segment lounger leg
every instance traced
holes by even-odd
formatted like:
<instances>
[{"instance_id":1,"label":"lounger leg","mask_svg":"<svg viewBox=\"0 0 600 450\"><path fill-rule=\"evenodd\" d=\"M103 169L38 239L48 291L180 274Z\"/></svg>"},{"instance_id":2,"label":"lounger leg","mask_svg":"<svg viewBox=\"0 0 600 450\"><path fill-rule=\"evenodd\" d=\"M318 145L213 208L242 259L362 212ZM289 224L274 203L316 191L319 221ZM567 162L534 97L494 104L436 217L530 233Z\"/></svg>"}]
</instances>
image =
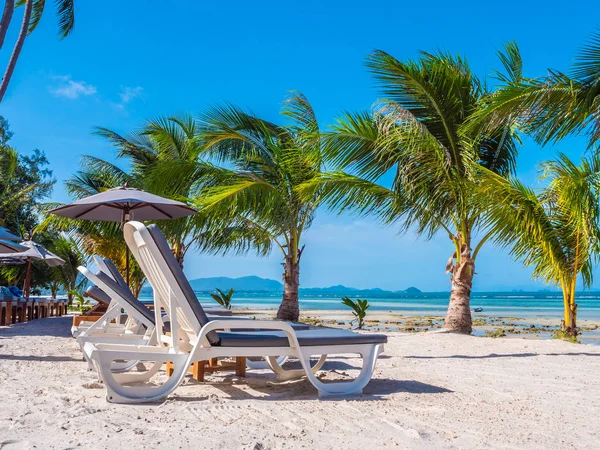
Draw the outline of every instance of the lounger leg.
<instances>
[{"instance_id":1,"label":"lounger leg","mask_svg":"<svg viewBox=\"0 0 600 450\"><path fill-rule=\"evenodd\" d=\"M363 366L358 377L354 381L325 383L321 382L310 369L310 354L303 353L307 350L302 351L303 355L301 362L306 372L307 377L312 384L317 388L320 397L340 395L361 395L363 389L368 383L372 376L381 345L378 344L370 346L361 353L363 360Z\"/></svg>"},{"instance_id":2,"label":"lounger leg","mask_svg":"<svg viewBox=\"0 0 600 450\"><path fill-rule=\"evenodd\" d=\"M269 367L277 376L278 380L285 381L300 378L306 375L305 369L285 370L278 362L279 358L273 357L266 357L267 363ZM311 367L311 371L315 373L320 370L326 361L328 355L321 355L319 359L315 365ZM308 364L310 368L310 356Z\"/></svg>"},{"instance_id":3,"label":"lounger leg","mask_svg":"<svg viewBox=\"0 0 600 450\"><path fill-rule=\"evenodd\" d=\"M112 362L109 355L98 354L98 367L103 381L107 389L107 401L114 403L141 403L161 400L175 390L177 386L181 383L187 371L189 364L189 357L186 355L171 355L174 365L174 374L165 383L160 386L124 386L124 383L129 383L143 381L147 381L134 376L139 374L115 374L111 372L110 367ZM163 363L158 360L150 370L142 375L146 376L148 372L156 373Z\"/></svg>"}]
</instances>

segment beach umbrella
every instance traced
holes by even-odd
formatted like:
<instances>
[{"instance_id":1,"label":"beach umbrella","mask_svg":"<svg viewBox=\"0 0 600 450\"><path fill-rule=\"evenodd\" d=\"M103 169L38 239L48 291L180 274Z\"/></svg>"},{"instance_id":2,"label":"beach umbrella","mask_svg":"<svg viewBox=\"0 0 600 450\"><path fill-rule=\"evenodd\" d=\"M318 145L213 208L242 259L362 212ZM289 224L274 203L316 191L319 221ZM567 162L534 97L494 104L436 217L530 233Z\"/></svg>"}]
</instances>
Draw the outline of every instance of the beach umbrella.
<instances>
[{"instance_id":1,"label":"beach umbrella","mask_svg":"<svg viewBox=\"0 0 600 450\"><path fill-rule=\"evenodd\" d=\"M9 242L5 240L0 240L0 254L5 254L9 253L22 252L27 250L27 247L17 244L13 242Z\"/></svg>"},{"instance_id":2,"label":"beach umbrella","mask_svg":"<svg viewBox=\"0 0 600 450\"><path fill-rule=\"evenodd\" d=\"M9 230L4 227L0 226L0 240L7 241L20 241L23 239L22 238L10 232Z\"/></svg>"},{"instance_id":3,"label":"beach umbrella","mask_svg":"<svg viewBox=\"0 0 600 450\"><path fill-rule=\"evenodd\" d=\"M118 222L122 224L131 220L145 221L150 220L167 220L180 218L196 214L196 210L181 202L155 195L139 189L129 187L125 184L124 186L110 189L76 201L70 204L59 207L50 211L50 213L74 219L84 220ZM129 249L126 245L126 280L129 285Z\"/></svg>"},{"instance_id":4,"label":"beach umbrella","mask_svg":"<svg viewBox=\"0 0 600 450\"><path fill-rule=\"evenodd\" d=\"M41 245L31 240L20 242L20 246L26 247L25 251L5 254L2 258L9 259L14 259L23 261L27 264L25 280L23 288L23 297L28 298L30 293L31 273L31 264L32 260L42 261L50 267L55 267L65 264L64 260L48 250Z\"/></svg>"}]
</instances>

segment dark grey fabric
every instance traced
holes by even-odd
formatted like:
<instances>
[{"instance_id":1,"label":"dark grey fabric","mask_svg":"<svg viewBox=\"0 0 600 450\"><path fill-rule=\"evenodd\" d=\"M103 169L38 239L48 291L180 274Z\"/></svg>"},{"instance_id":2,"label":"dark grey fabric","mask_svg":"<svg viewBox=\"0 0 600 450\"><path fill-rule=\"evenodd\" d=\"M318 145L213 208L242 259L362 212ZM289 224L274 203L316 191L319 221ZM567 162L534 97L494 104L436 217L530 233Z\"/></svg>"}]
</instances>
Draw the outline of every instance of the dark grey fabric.
<instances>
[{"instance_id":1,"label":"dark grey fabric","mask_svg":"<svg viewBox=\"0 0 600 450\"><path fill-rule=\"evenodd\" d=\"M296 331L302 331L309 330L310 326L306 324L299 323L287 322ZM250 328L238 329L236 328L235 332L246 332L269 331L271 330L267 330L254 328L248 327ZM249 325L251 325L251 322L249 322Z\"/></svg>"},{"instance_id":2,"label":"dark grey fabric","mask_svg":"<svg viewBox=\"0 0 600 450\"><path fill-rule=\"evenodd\" d=\"M89 286L86 290L86 294L94 299L94 300L108 304L110 304L111 300L110 296L103 291L103 290L96 286Z\"/></svg>"},{"instance_id":3,"label":"dark grey fabric","mask_svg":"<svg viewBox=\"0 0 600 450\"><path fill-rule=\"evenodd\" d=\"M103 258L103 261L107 267L110 273L107 275L110 275L119 285L128 289L129 291L129 287L126 282L123 278L120 272L111 260L107 258Z\"/></svg>"},{"instance_id":4,"label":"dark grey fabric","mask_svg":"<svg viewBox=\"0 0 600 450\"><path fill-rule=\"evenodd\" d=\"M156 225L150 225L147 228L155 243L163 257L172 274L182 291L200 325L203 326L207 324L209 320L180 266L177 262L166 240ZM207 338L212 345L218 345L219 339L217 333L213 331L207 334Z\"/></svg>"},{"instance_id":5,"label":"dark grey fabric","mask_svg":"<svg viewBox=\"0 0 600 450\"><path fill-rule=\"evenodd\" d=\"M154 315L144 304L134 297L130 290L121 286L109 276L102 272L98 272L96 275L100 280L106 284L120 296L133 308L147 319L151 323L155 326L155 320Z\"/></svg>"},{"instance_id":6,"label":"dark grey fabric","mask_svg":"<svg viewBox=\"0 0 600 450\"><path fill-rule=\"evenodd\" d=\"M289 347L289 342L287 338L275 335L254 333L233 333L219 332L220 346L225 347ZM377 344L383 344L387 342L387 336L380 334L364 334L355 333L346 335L321 337L315 336L298 336L298 341L301 347L313 346L338 345Z\"/></svg>"}]
</instances>

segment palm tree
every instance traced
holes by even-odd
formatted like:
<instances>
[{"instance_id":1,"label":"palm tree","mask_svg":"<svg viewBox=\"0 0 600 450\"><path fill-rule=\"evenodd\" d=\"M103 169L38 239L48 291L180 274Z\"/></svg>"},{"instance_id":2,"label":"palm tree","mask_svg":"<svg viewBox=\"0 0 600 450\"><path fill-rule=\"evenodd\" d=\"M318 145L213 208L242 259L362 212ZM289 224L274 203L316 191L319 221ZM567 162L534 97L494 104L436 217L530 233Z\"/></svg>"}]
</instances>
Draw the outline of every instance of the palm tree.
<instances>
[{"instance_id":1,"label":"palm tree","mask_svg":"<svg viewBox=\"0 0 600 450\"><path fill-rule=\"evenodd\" d=\"M600 30L591 35L590 41L575 58L575 63L569 73L549 69L548 76L536 78L521 78L515 81L508 81L492 95L484 99L480 108L471 118L470 127L488 132L501 126L507 116L515 117L524 131L535 138L538 143L545 144L558 141L570 135L586 134L589 139L589 148L595 146L600 139Z\"/></svg>"},{"instance_id":2,"label":"palm tree","mask_svg":"<svg viewBox=\"0 0 600 450\"><path fill-rule=\"evenodd\" d=\"M81 246L73 237L60 235L54 239L49 247L53 253L62 258L67 263L56 268L58 272L58 279L62 288L68 293L69 302L73 302L71 292L81 290L87 284L87 280L77 270L79 266L85 266L87 262L88 258Z\"/></svg>"},{"instance_id":3,"label":"palm tree","mask_svg":"<svg viewBox=\"0 0 600 450\"><path fill-rule=\"evenodd\" d=\"M277 125L231 105L208 109L200 117L201 127L199 138L204 142L206 157L224 164L224 167L205 168L203 190L195 201L201 212L215 221L212 231L204 240L204 248L224 252L246 253L253 250L262 255L268 254L273 244L282 254L284 294L276 318L283 320L298 320L299 314L298 296L301 260L303 252L302 235L311 224L316 208L315 198L301 198L296 191L297 187L315 177L321 170L320 139L318 123L312 107L304 96L294 92L285 102L282 113L291 123L285 126Z\"/></svg>"},{"instance_id":4,"label":"palm tree","mask_svg":"<svg viewBox=\"0 0 600 450\"><path fill-rule=\"evenodd\" d=\"M541 180L548 184L539 193L525 186L514 178L506 179L483 169L481 190L491 201L487 203L486 220L494 225L494 240L501 246L509 248L514 257L523 261L524 265L532 267L534 277L561 287L564 304L564 317L561 328L567 336L575 337L578 332L576 323L577 311L575 296L578 276L582 280L584 287L590 288L593 277L593 264L600 250L600 157L583 158L580 165L576 165L562 153L557 160L541 164Z\"/></svg>"},{"instance_id":5,"label":"palm tree","mask_svg":"<svg viewBox=\"0 0 600 450\"><path fill-rule=\"evenodd\" d=\"M514 172L516 152L514 121L509 118L493 133L463 132L462 127L477 108L480 101L490 95L484 83L475 76L463 58L443 53L424 53L416 60L401 62L382 51L375 51L366 62L381 86L386 99L379 101L372 112L346 113L333 127L333 131L325 136L324 155L339 170L325 174L302 187L302 192L309 197L319 195L320 200L336 211L350 210L360 214L373 215L386 224L400 223L401 232L411 229L429 238L442 231L452 243L453 251L445 267L451 279L450 300L444 328L469 334L472 330L470 299L476 259L483 245L491 235L480 220L483 209L479 203L477 167L483 166L502 176ZM507 73L506 77L517 79L521 76L521 59L516 44L508 44L500 59ZM482 236L477 243L473 240L476 234Z\"/></svg>"},{"instance_id":6,"label":"palm tree","mask_svg":"<svg viewBox=\"0 0 600 450\"><path fill-rule=\"evenodd\" d=\"M124 136L107 128L98 128L96 134L108 140L117 150L117 158L126 162L129 167L127 172L109 161L90 156L83 156L81 162L82 170L66 181L66 189L73 198L81 198L126 184L162 196L186 202L199 191L198 182L203 165L197 161L201 148L196 139L196 122L190 115L177 118L161 118L149 121L139 130ZM51 223L63 230L74 229L86 253L102 255L113 260L120 269L125 267L125 245L120 224L83 221L50 216L45 223ZM196 215L180 219L160 222L161 229L171 244L175 257L182 266L187 251L199 242L203 235L205 220L202 216ZM132 290L137 296L144 285L144 276L139 267L133 262L130 278ZM54 203L47 208L59 206Z\"/></svg>"},{"instance_id":7,"label":"palm tree","mask_svg":"<svg viewBox=\"0 0 600 450\"><path fill-rule=\"evenodd\" d=\"M25 5L24 13L19 34L0 85L0 102L2 102L8 87L27 36L32 33L39 23L45 9L46 0L17 0L16 7ZM75 22L74 9L74 0L59 0L55 2L57 11L59 26L59 38L62 39L68 35L72 30ZM14 0L6 1L2 17L0 20L0 48L2 47L6 33L12 19L12 10L15 4Z\"/></svg>"}]
</instances>

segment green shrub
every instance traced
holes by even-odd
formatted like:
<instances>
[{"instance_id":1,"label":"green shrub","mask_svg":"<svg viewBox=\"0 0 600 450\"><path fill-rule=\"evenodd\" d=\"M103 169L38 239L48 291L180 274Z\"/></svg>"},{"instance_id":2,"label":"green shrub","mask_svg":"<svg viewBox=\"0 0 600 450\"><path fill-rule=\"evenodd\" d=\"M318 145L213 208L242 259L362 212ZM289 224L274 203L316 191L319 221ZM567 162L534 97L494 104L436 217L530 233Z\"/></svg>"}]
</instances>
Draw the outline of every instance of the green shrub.
<instances>
[{"instance_id":1,"label":"green shrub","mask_svg":"<svg viewBox=\"0 0 600 450\"><path fill-rule=\"evenodd\" d=\"M370 306L367 299L363 299L365 300L357 299L356 301L352 300L348 297L342 298L342 303L348 307L352 308L355 319L358 323L358 329L362 329L364 325L364 320L366 316L366 311Z\"/></svg>"}]
</instances>

